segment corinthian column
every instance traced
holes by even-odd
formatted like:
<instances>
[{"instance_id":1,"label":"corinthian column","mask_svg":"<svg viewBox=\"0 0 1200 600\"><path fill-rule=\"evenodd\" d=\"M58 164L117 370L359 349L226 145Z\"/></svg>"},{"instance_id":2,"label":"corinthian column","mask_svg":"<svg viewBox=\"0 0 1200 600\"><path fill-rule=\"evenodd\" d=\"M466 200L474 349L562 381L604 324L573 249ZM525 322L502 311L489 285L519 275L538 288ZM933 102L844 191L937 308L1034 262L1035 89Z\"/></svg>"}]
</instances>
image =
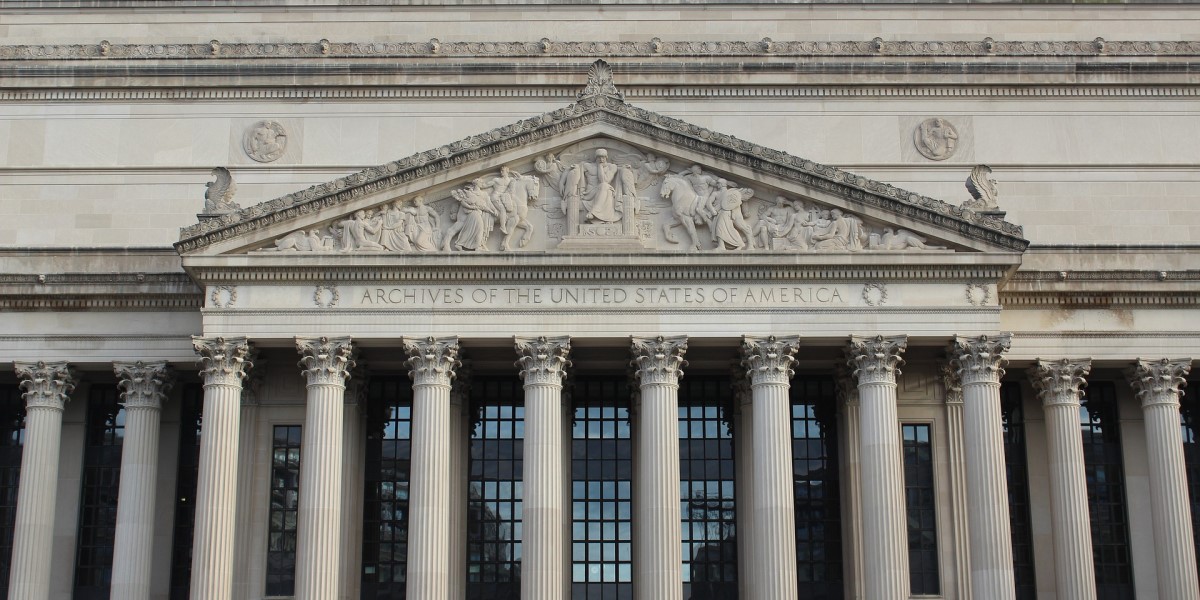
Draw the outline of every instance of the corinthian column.
<instances>
[{"instance_id":1,"label":"corinthian column","mask_svg":"<svg viewBox=\"0 0 1200 600\"><path fill-rule=\"evenodd\" d=\"M907 342L907 336L875 337L852 336L847 354L847 362L857 379L860 404L860 458L865 572L865 598L873 600L900 600L908 598L910 587L906 506L904 494L903 465L896 404L896 376Z\"/></svg>"},{"instance_id":2,"label":"corinthian column","mask_svg":"<svg viewBox=\"0 0 1200 600\"><path fill-rule=\"evenodd\" d=\"M745 368L739 363L733 367L731 376L734 401L737 409L735 413L735 471L737 504L751 509L736 511L736 519L739 595L743 598L756 598L755 573L756 566L754 553L753 528L754 485L753 480L754 463L753 412L753 395Z\"/></svg>"},{"instance_id":3,"label":"corinthian column","mask_svg":"<svg viewBox=\"0 0 1200 600\"><path fill-rule=\"evenodd\" d=\"M524 496L521 582L521 597L525 600L554 600L563 598L564 564L562 558L568 547L564 539L563 449L562 398L564 370L569 365L570 337L534 338L513 337L525 393L525 438L523 454L524 474Z\"/></svg>"},{"instance_id":4,"label":"corinthian column","mask_svg":"<svg viewBox=\"0 0 1200 600\"><path fill-rule=\"evenodd\" d=\"M471 426L470 407L470 389L472 378L469 361L463 361L456 371L457 375L453 381L450 397L450 431L448 436L450 441L449 474L450 479L449 496L450 500L448 525L449 531L449 575L449 600L465 600L467 583L467 516L469 477L469 439Z\"/></svg>"},{"instance_id":5,"label":"corinthian column","mask_svg":"<svg viewBox=\"0 0 1200 600\"><path fill-rule=\"evenodd\" d=\"M1008 502L1007 478L1004 451L1000 382L1007 360L1002 356L1011 346L1011 335L1003 334L998 336L958 337L953 342L951 359L961 382L963 403L970 558L971 589L973 600L1012 600L1016 596Z\"/></svg>"},{"instance_id":6,"label":"corinthian column","mask_svg":"<svg viewBox=\"0 0 1200 600\"><path fill-rule=\"evenodd\" d=\"M746 336L742 344L742 362L750 381L753 407L752 422L753 439L752 462L752 539L755 546L752 573L756 598L764 600L797 599L795 504L791 444L792 440L789 390L795 351L799 342L799 336L755 338Z\"/></svg>"},{"instance_id":7,"label":"corinthian column","mask_svg":"<svg viewBox=\"0 0 1200 600\"><path fill-rule=\"evenodd\" d=\"M193 345L200 358L204 389L203 415L197 485L190 597L211 600L229 600L232 595L239 439L242 381L252 364L248 358L250 347L246 338L211 338L193 337Z\"/></svg>"},{"instance_id":8,"label":"corinthian column","mask_svg":"<svg viewBox=\"0 0 1200 600\"><path fill-rule=\"evenodd\" d=\"M687 345L687 336L663 337L632 337L632 354L640 391L640 406L638 417L637 487L641 489L636 508L637 533L644 543L639 545L638 561L635 565L635 597L640 599L682 600L681 547L681 529L678 418L678 381L681 376Z\"/></svg>"},{"instance_id":9,"label":"corinthian column","mask_svg":"<svg viewBox=\"0 0 1200 600\"><path fill-rule=\"evenodd\" d=\"M450 418L449 414L451 383L458 365L458 337L407 338L403 339L413 384L412 446L410 479L408 572L407 593L408 598L424 600L446 600L449 596L449 541L450 501L449 494Z\"/></svg>"},{"instance_id":10,"label":"corinthian column","mask_svg":"<svg viewBox=\"0 0 1200 600\"><path fill-rule=\"evenodd\" d=\"M113 362L125 411L125 429L122 449L118 504L115 533L111 592L113 597L134 600L147 600L150 596L151 573L153 555L154 521L158 474L159 436L162 404L173 383L173 375L166 361L146 363Z\"/></svg>"},{"instance_id":11,"label":"corinthian column","mask_svg":"<svg viewBox=\"0 0 1200 600\"><path fill-rule=\"evenodd\" d=\"M8 597L15 599L44 600L48 598L52 568L51 560L63 410L76 383L74 372L66 362L39 363L18 362L14 364L26 404L25 434L15 519Z\"/></svg>"},{"instance_id":12,"label":"corinthian column","mask_svg":"<svg viewBox=\"0 0 1200 600\"><path fill-rule=\"evenodd\" d=\"M1029 371L1029 376L1043 404L1046 421L1056 586L1058 598L1077 600L1095 600L1096 591L1085 468L1080 425L1080 406L1085 377L1090 371L1091 359L1066 359L1047 361L1039 359Z\"/></svg>"},{"instance_id":13,"label":"corinthian column","mask_svg":"<svg viewBox=\"0 0 1200 600\"><path fill-rule=\"evenodd\" d=\"M1196 557L1193 542L1192 520L1180 429L1180 403L1181 387L1186 384L1185 376L1190 372L1191 359L1163 359L1157 361L1137 360L1126 374L1142 406L1147 445L1159 598L1163 600L1183 600L1196 598L1198 586Z\"/></svg>"},{"instance_id":14,"label":"corinthian column","mask_svg":"<svg viewBox=\"0 0 1200 600\"><path fill-rule=\"evenodd\" d=\"M294 342L301 357L299 364L307 381L306 413L302 448L297 530L296 582L295 593L296 600L323 600L337 598L339 591L341 532L342 461L345 382L354 364L354 351L350 338L307 338L297 337Z\"/></svg>"}]
</instances>

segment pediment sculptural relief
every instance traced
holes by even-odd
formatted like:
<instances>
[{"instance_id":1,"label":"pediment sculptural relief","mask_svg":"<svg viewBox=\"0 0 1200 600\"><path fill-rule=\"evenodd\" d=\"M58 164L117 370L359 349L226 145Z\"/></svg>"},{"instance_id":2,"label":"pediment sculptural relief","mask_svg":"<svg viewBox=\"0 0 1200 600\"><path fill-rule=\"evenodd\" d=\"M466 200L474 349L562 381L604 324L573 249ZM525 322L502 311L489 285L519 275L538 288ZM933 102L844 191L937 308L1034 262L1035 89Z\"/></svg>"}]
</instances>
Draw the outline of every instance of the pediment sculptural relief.
<instances>
[{"instance_id":1,"label":"pediment sculptural relief","mask_svg":"<svg viewBox=\"0 0 1200 600\"><path fill-rule=\"evenodd\" d=\"M504 165L497 171L477 176L430 201L423 195L389 201L313 227L288 233L261 251L278 252L430 252L545 251L583 249L591 247L682 252L727 251L815 252L926 251L946 249L911 231L868 221L853 213L806 199L765 192L699 165L675 162L616 140L597 137L539 157L526 164Z\"/></svg>"}]
</instances>

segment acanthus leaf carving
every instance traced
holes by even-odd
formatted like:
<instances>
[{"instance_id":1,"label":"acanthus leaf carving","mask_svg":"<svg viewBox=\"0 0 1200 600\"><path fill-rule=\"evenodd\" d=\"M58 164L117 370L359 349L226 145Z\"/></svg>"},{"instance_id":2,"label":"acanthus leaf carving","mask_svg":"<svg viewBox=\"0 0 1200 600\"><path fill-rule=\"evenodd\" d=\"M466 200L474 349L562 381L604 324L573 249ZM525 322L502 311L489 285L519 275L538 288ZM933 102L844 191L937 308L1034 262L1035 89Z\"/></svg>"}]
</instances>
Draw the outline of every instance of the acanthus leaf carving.
<instances>
[{"instance_id":1,"label":"acanthus leaf carving","mask_svg":"<svg viewBox=\"0 0 1200 600\"><path fill-rule=\"evenodd\" d=\"M683 368L688 364L684 359L687 349L687 336L659 336L652 337L631 336L631 350L633 357L630 365L635 369L634 375L641 385L668 385L677 386L679 378L683 375Z\"/></svg>"},{"instance_id":2,"label":"acanthus leaf carving","mask_svg":"<svg viewBox=\"0 0 1200 600\"><path fill-rule=\"evenodd\" d=\"M200 372L206 386L215 385L241 386L242 381L253 364L250 359L251 347L245 337L226 338L222 337L209 338L192 336L193 347L200 356L201 366Z\"/></svg>"},{"instance_id":3,"label":"acanthus leaf carving","mask_svg":"<svg viewBox=\"0 0 1200 600\"><path fill-rule=\"evenodd\" d=\"M329 338L325 337L295 337L296 349L301 356L298 365L309 386L320 385L331 385L344 386L356 364L355 358L356 352L350 337Z\"/></svg>"},{"instance_id":4,"label":"acanthus leaf carving","mask_svg":"<svg viewBox=\"0 0 1200 600\"><path fill-rule=\"evenodd\" d=\"M905 362L901 356L907 347L907 335L889 336L866 336L852 335L847 350L847 365L852 368L854 377L856 377L860 386L871 384L886 384L895 385L897 376L900 372L899 367Z\"/></svg>"},{"instance_id":5,"label":"acanthus leaf carving","mask_svg":"<svg viewBox=\"0 0 1200 600\"><path fill-rule=\"evenodd\" d=\"M1186 377L1191 371L1191 358L1147 360L1138 358L1126 371L1126 377L1138 399L1144 408L1156 404L1167 404L1178 406L1180 397L1187 382Z\"/></svg>"},{"instance_id":6,"label":"acanthus leaf carving","mask_svg":"<svg viewBox=\"0 0 1200 600\"><path fill-rule=\"evenodd\" d=\"M1071 404L1079 406L1083 390L1087 383L1086 377L1091 371L1091 359L1065 359L1049 360L1038 359L1028 371L1028 376L1044 406Z\"/></svg>"},{"instance_id":7,"label":"acanthus leaf carving","mask_svg":"<svg viewBox=\"0 0 1200 600\"><path fill-rule=\"evenodd\" d=\"M174 383L174 372L166 361L147 362L139 361L132 362L114 361L113 366L114 372L118 380L118 387L123 404L126 409L143 408L160 409Z\"/></svg>"},{"instance_id":8,"label":"acanthus leaf carving","mask_svg":"<svg viewBox=\"0 0 1200 600\"><path fill-rule=\"evenodd\" d=\"M987 383L998 384L1005 372L1004 367L1008 361L1003 355L1011 346L1012 334L1001 334L992 336L984 335L973 337L956 337L952 343L950 352L951 364L958 374L962 385L970 385L978 383Z\"/></svg>"},{"instance_id":9,"label":"acanthus leaf carving","mask_svg":"<svg viewBox=\"0 0 1200 600\"><path fill-rule=\"evenodd\" d=\"M514 336L514 346L519 358L515 364L520 370L519 375L526 385L561 385L567 369L571 364L569 357L571 346L569 336L550 337L540 336L535 338Z\"/></svg>"},{"instance_id":10,"label":"acanthus leaf carving","mask_svg":"<svg viewBox=\"0 0 1200 600\"><path fill-rule=\"evenodd\" d=\"M77 383L77 376L73 368L66 362L48 362L44 361L30 362L14 361L14 368L27 408L48 408L62 411Z\"/></svg>"},{"instance_id":11,"label":"acanthus leaf carving","mask_svg":"<svg viewBox=\"0 0 1200 600\"><path fill-rule=\"evenodd\" d=\"M415 385L431 385L450 386L457 369L461 363L459 359L459 343L457 337L437 337L430 336L422 338L403 337L402 342L408 357L406 364L409 368L409 374Z\"/></svg>"},{"instance_id":12,"label":"acanthus leaf carving","mask_svg":"<svg viewBox=\"0 0 1200 600\"><path fill-rule=\"evenodd\" d=\"M744 336L741 345L742 364L752 385L772 384L786 385L794 375L793 366L796 361L794 355L799 346L799 335L779 337L772 335L765 337Z\"/></svg>"}]
</instances>

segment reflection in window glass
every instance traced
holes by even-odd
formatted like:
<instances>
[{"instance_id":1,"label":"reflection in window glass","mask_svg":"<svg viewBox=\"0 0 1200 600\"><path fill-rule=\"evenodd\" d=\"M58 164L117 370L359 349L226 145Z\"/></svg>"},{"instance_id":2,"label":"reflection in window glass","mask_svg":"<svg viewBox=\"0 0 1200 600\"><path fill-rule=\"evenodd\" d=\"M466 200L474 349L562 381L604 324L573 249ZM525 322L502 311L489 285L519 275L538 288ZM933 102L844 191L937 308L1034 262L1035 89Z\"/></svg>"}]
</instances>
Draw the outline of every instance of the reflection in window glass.
<instances>
[{"instance_id":1,"label":"reflection in window glass","mask_svg":"<svg viewBox=\"0 0 1200 600\"><path fill-rule=\"evenodd\" d=\"M731 407L732 398L731 381L726 377L691 377L681 381L679 393L680 482L684 598L696 600L735 600L738 596L737 569L735 470Z\"/></svg>"},{"instance_id":2,"label":"reflection in window glass","mask_svg":"<svg viewBox=\"0 0 1200 600\"><path fill-rule=\"evenodd\" d=\"M571 443L572 527L572 600L632 600L631 513L632 448L628 405L630 392L626 381L614 378L584 378L575 380L573 386L574 418Z\"/></svg>"},{"instance_id":3,"label":"reflection in window glass","mask_svg":"<svg viewBox=\"0 0 1200 600\"><path fill-rule=\"evenodd\" d=\"M1098 600L1130 600L1135 599L1129 541L1128 521L1126 509L1122 450L1114 382L1099 381L1089 384L1080 412L1093 546L1093 554Z\"/></svg>"},{"instance_id":4,"label":"reflection in window glass","mask_svg":"<svg viewBox=\"0 0 1200 600\"><path fill-rule=\"evenodd\" d=\"M468 564L467 600L514 600L520 598L520 571L522 528L524 409L521 405L523 391L516 377L497 378L475 377L471 387L471 404L477 419L470 441L470 470L468 484Z\"/></svg>"},{"instance_id":5,"label":"reflection in window glass","mask_svg":"<svg viewBox=\"0 0 1200 600\"><path fill-rule=\"evenodd\" d=\"M1020 383L1014 382L1004 382L1001 386L1001 395L1004 448L1005 452L1010 520L1016 590L1016 599L1021 600L1037 600L1034 566L1029 499L1028 470L1025 443L1025 427Z\"/></svg>"},{"instance_id":6,"label":"reflection in window glass","mask_svg":"<svg viewBox=\"0 0 1200 600\"><path fill-rule=\"evenodd\" d=\"M798 376L793 379L790 391L792 422L794 490L799 597L820 600L840 600L844 594L841 531L841 510L836 411L836 389L833 379L829 377Z\"/></svg>"},{"instance_id":7,"label":"reflection in window glass","mask_svg":"<svg viewBox=\"0 0 1200 600\"><path fill-rule=\"evenodd\" d=\"M294 594L297 533L297 516L300 468L302 427L297 425L279 425L274 427L273 436L268 545L266 584L266 596L284 596Z\"/></svg>"},{"instance_id":8,"label":"reflection in window glass","mask_svg":"<svg viewBox=\"0 0 1200 600\"><path fill-rule=\"evenodd\" d=\"M907 504L911 594L938 594L940 590L937 547L936 506L931 437L931 426L927 424L904 424L902 428L906 503Z\"/></svg>"},{"instance_id":9,"label":"reflection in window glass","mask_svg":"<svg viewBox=\"0 0 1200 600\"><path fill-rule=\"evenodd\" d=\"M170 599L175 600L187 600L190 593L191 566L195 513L195 497L197 489L203 398L203 388L198 382L183 386L181 398L180 444L178 453L171 577Z\"/></svg>"},{"instance_id":10,"label":"reflection in window glass","mask_svg":"<svg viewBox=\"0 0 1200 600\"><path fill-rule=\"evenodd\" d=\"M19 387L15 384L0 386L0 600L6 600L8 592L9 572L14 530L14 525L24 437L24 402Z\"/></svg>"},{"instance_id":11,"label":"reflection in window glass","mask_svg":"<svg viewBox=\"0 0 1200 600\"><path fill-rule=\"evenodd\" d=\"M1200 562L1200 420L1200 381L1193 381L1188 384L1185 395L1181 399L1181 424L1188 486L1190 501L1194 541L1199 564Z\"/></svg>"},{"instance_id":12,"label":"reflection in window glass","mask_svg":"<svg viewBox=\"0 0 1200 600\"><path fill-rule=\"evenodd\" d=\"M74 598L82 600L107 599L110 592L121 459L125 420L125 412L118 399L118 392L115 385L93 385L88 396L86 443L84 458L83 482L78 535Z\"/></svg>"},{"instance_id":13,"label":"reflection in window glass","mask_svg":"<svg viewBox=\"0 0 1200 600\"><path fill-rule=\"evenodd\" d=\"M363 521L362 598L403 600L406 596L407 579L409 490L411 442L412 387L408 377L376 377L370 380L367 402L368 417Z\"/></svg>"}]
</instances>

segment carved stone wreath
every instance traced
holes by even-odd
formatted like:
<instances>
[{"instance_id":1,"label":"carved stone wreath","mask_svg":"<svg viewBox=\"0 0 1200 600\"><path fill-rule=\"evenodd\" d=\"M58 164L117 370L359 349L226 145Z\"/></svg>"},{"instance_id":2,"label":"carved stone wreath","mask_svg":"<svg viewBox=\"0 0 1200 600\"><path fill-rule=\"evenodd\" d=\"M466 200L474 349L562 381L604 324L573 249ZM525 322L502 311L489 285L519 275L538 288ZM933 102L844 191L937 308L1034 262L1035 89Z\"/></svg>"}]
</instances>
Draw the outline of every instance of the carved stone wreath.
<instances>
[{"instance_id":1,"label":"carved stone wreath","mask_svg":"<svg viewBox=\"0 0 1200 600\"><path fill-rule=\"evenodd\" d=\"M275 121L266 120L257 122L246 129L243 136L243 149L250 158L258 162L266 163L278 160L285 152L288 140L287 132L281 124Z\"/></svg>"},{"instance_id":2,"label":"carved stone wreath","mask_svg":"<svg viewBox=\"0 0 1200 600\"><path fill-rule=\"evenodd\" d=\"M237 298L237 290L236 286L223 285L213 286L210 295L210 299L213 306L217 308L231 308L236 304Z\"/></svg>"},{"instance_id":3,"label":"carved stone wreath","mask_svg":"<svg viewBox=\"0 0 1200 600\"><path fill-rule=\"evenodd\" d=\"M884 305L887 299L887 289L885 284L881 283L868 283L863 286L862 297L863 301L869 306L876 307Z\"/></svg>"},{"instance_id":4,"label":"carved stone wreath","mask_svg":"<svg viewBox=\"0 0 1200 600\"><path fill-rule=\"evenodd\" d=\"M965 289L966 300L973 306L984 306L990 301L991 297L990 288L985 284L971 282L966 284Z\"/></svg>"},{"instance_id":5,"label":"carved stone wreath","mask_svg":"<svg viewBox=\"0 0 1200 600\"><path fill-rule=\"evenodd\" d=\"M337 305L340 299L340 295L337 287L334 283L330 285L324 285L316 286L313 297L316 306L322 308L331 308Z\"/></svg>"}]
</instances>

